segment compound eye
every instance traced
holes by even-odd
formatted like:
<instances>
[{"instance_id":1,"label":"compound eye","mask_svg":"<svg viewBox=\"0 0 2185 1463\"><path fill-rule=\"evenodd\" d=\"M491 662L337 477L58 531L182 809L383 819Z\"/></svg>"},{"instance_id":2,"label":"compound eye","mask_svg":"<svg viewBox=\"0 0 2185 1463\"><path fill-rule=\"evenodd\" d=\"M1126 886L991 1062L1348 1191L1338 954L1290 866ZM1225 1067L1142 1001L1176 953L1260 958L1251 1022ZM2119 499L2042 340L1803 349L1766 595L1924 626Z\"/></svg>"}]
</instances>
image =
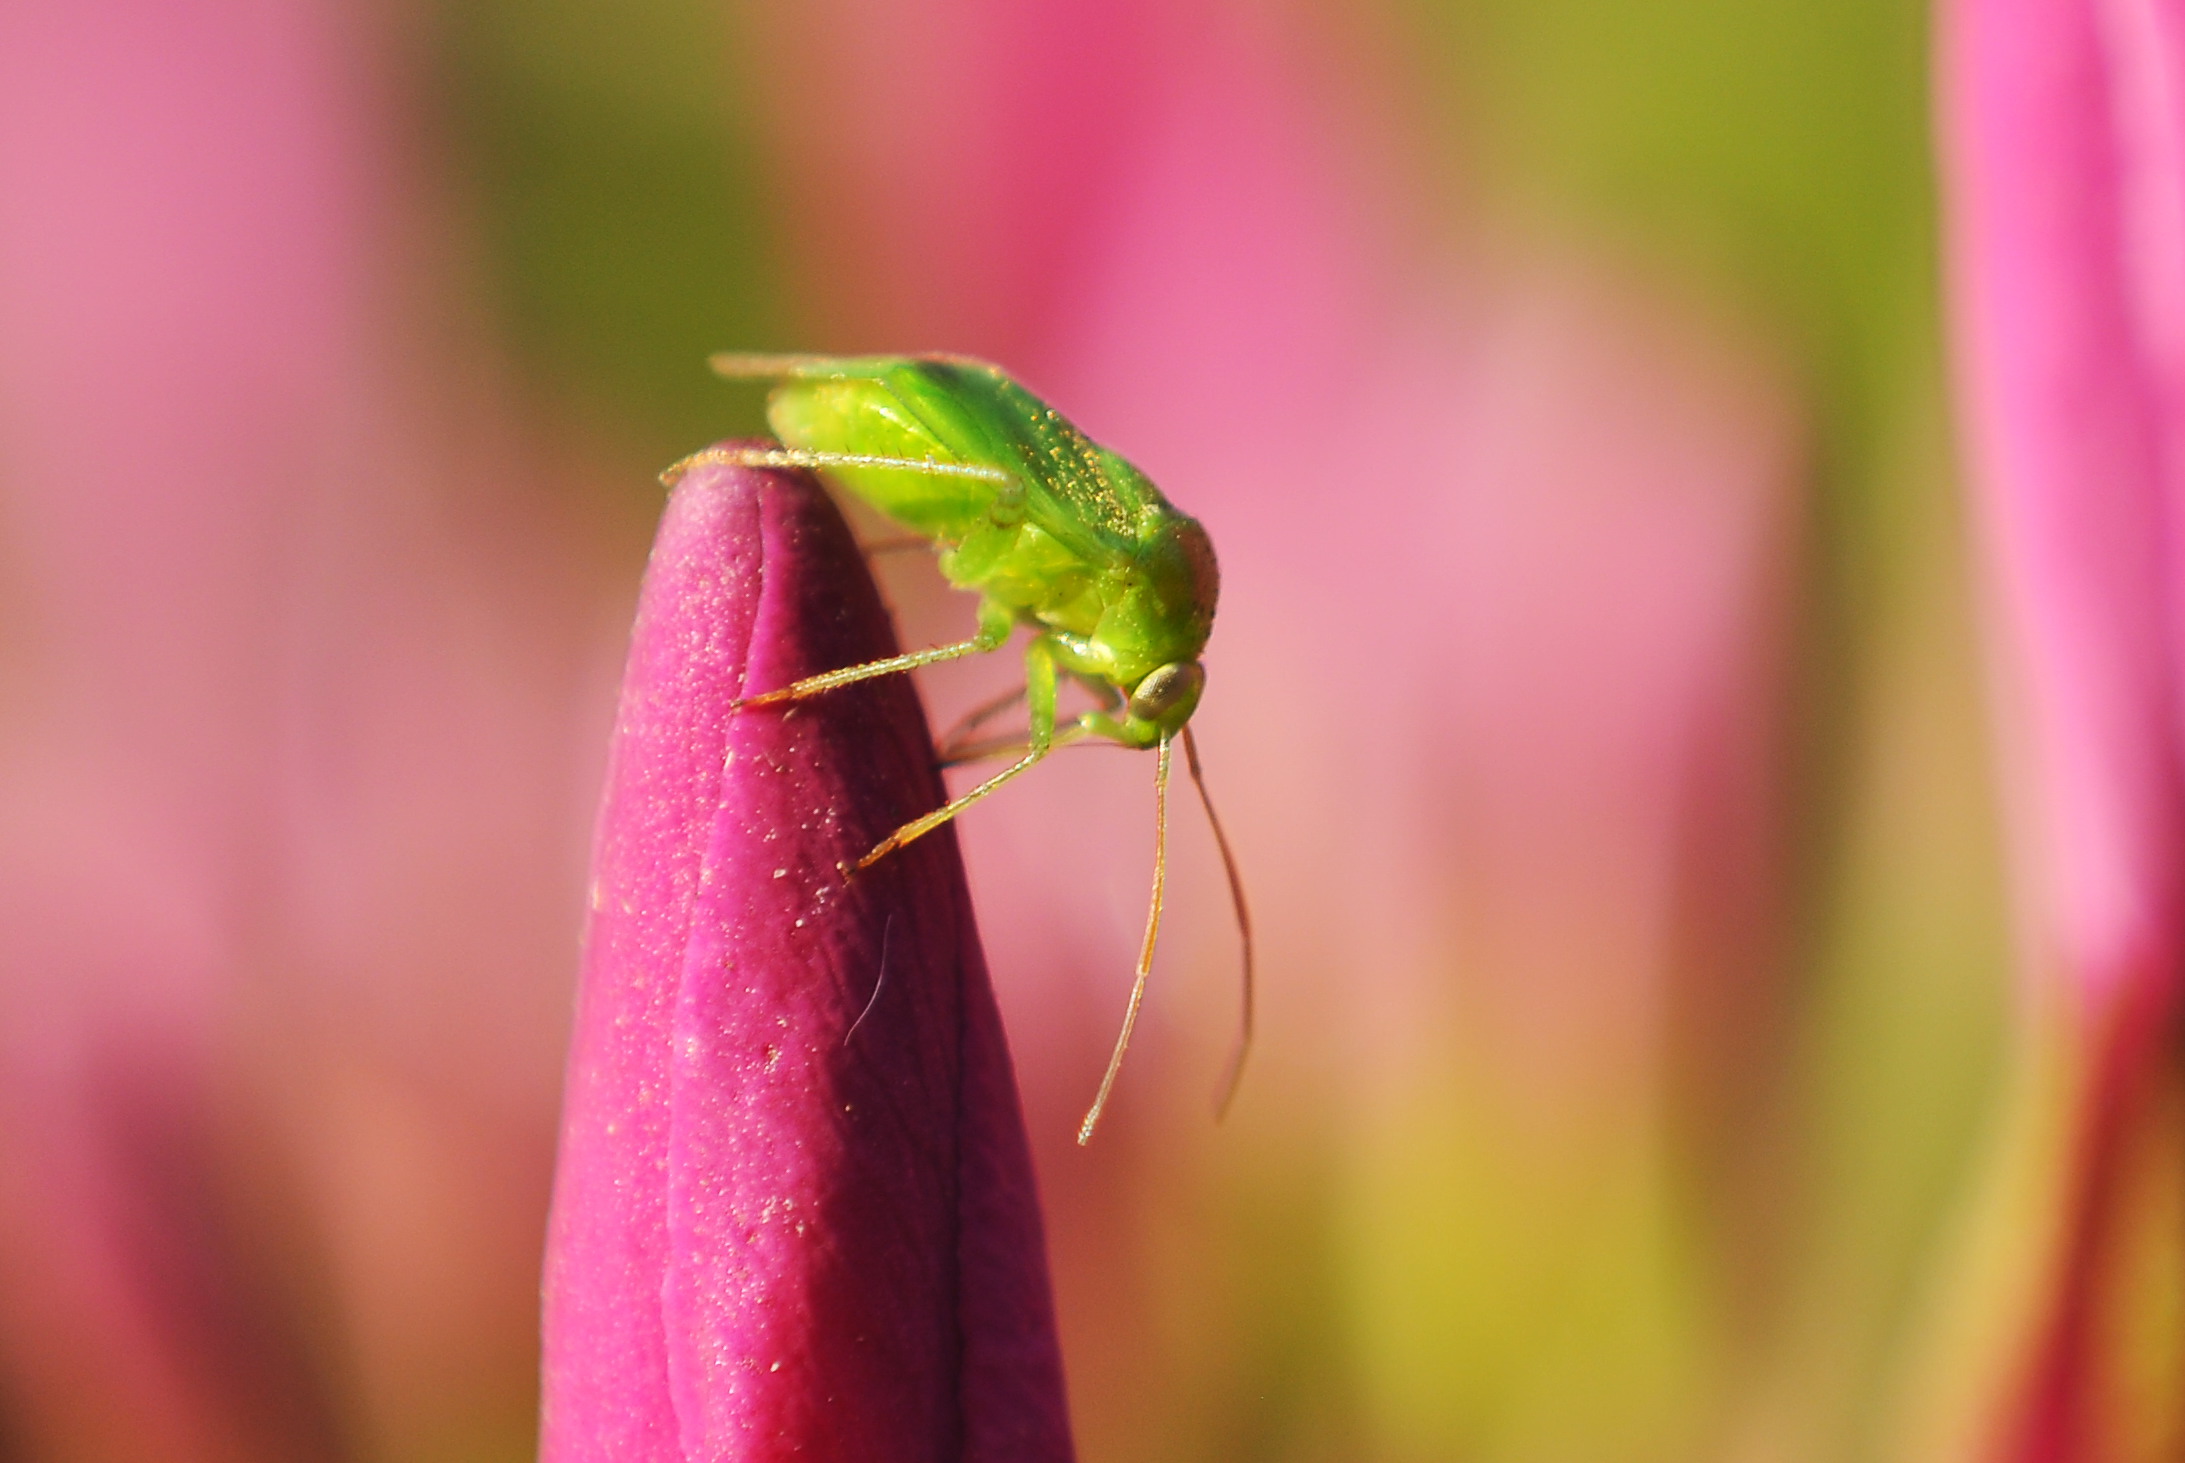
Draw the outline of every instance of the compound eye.
<instances>
[{"instance_id":1,"label":"compound eye","mask_svg":"<svg viewBox=\"0 0 2185 1463\"><path fill-rule=\"evenodd\" d=\"M1205 684L1206 674L1202 665L1196 661L1165 664L1146 675L1131 694L1128 704L1129 715L1140 720L1158 722L1178 707L1196 701Z\"/></svg>"}]
</instances>

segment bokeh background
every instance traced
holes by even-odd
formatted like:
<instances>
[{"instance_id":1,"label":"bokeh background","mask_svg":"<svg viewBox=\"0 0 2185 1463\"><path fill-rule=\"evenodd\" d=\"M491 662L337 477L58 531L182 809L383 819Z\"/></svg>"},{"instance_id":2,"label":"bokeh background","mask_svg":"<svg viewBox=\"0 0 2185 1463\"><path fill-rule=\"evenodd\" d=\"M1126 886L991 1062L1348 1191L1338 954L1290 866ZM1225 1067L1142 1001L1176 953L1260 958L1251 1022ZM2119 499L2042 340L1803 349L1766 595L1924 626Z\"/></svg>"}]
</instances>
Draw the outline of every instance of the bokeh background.
<instances>
[{"instance_id":1,"label":"bokeh background","mask_svg":"<svg viewBox=\"0 0 2185 1463\"><path fill-rule=\"evenodd\" d=\"M1914 0L1042 0L410 0L8 0L0 45L0 1459L514 1461L533 1449L536 1285L589 832L623 640L667 462L762 423L759 397L703 370L715 349L960 350L1001 361L1207 522L1225 573L1200 740L1256 906L1262 959L1261 1040L1232 1118L1208 1114L1236 1017L1236 937L1211 840L1179 802L1170 913L1148 1017L1105 1130L1087 1151L1070 1141L1121 1013L1151 865L1148 759L1073 752L961 829L1041 1167L1076 1424L1087 1460L1853 1460L1957 1457L2011 1389L2010 1365L1962 1338L2006 1153L2026 1126L1983 622L1945 403L1926 9ZM907 642L961 634L969 606L905 555L879 564ZM939 722L1006 681L1010 666L969 665L923 683ZM2145 1457L2174 1457L2176 1412L2159 1410Z\"/></svg>"}]
</instances>

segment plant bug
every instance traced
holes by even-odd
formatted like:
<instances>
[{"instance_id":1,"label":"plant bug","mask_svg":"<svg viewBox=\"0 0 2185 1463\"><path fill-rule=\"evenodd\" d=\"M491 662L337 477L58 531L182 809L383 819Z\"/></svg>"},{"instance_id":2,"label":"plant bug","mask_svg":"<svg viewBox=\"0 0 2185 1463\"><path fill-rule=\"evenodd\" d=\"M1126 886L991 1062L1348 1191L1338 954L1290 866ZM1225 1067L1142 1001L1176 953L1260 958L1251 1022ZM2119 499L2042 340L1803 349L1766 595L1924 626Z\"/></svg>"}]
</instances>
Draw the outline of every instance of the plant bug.
<instances>
[{"instance_id":1,"label":"plant bug","mask_svg":"<svg viewBox=\"0 0 2185 1463\"><path fill-rule=\"evenodd\" d=\"M1241 1076L1253 1022L1253 942L1241 877L1208 792L1189 723L1206 683L1200 656L1211 629L1219 586L1214 551L1201 524L1176 510L1143 473L1084 434L997 368L974 360L942 355L840 357L730 353L712 357L711 367L724 378L773 380L766 413L781 447L717 447L686 458L662 475L668 484L701 463L815 470L936 548L943 577L980 596L976 633L967 640L814 675L738 703L739 709L797 700L863 680L1001 648L1020 624L1030 628L1023 688L976 709L944 738L939 753L948 764L1016 751L1019 759L964 794L895 830L846 872L853 874L945 823L1066 744L1092 738L1155 752L1155 862L1148 918L1122 1027L1077 1141L1090 1141L1121 1067L1145 993L1162 915L1166 869L1167 794L1173 745L1179 738L1223 861L1244 947L1240 1040L1216 1099L1224 1112ZM972 734L1022 698L1029 721L1024 737L973 743ZM1085 686L1100 705L1057 731L1058 686L1063 677Z\"/></svg>"}]
</instances>

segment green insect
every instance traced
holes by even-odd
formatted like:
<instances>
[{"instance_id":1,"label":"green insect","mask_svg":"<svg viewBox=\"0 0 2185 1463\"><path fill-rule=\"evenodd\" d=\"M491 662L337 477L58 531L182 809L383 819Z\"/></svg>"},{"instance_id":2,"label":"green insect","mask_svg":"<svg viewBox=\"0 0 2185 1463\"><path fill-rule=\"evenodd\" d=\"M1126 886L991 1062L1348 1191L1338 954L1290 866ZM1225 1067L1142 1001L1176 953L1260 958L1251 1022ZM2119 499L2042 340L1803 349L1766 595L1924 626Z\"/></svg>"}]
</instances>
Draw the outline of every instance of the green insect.
<instances>
[{"instance_id":1,"label":"green insect","mask_svg":"<svg viewBox=\"0 0 2185 1463\"><path fill-rule=\"evenodd\" d=\"M1200 523L1176 510L1138 469L1085 435L994 366L955 356L825 356L722 354L710 363L725 378L775 380L766 413L782 447L713 448L679 462L662 477L671 484L692 467L709 464L815 469L938 550L939 569L952 584L980 595L976 634L967 640L818 674L738 704L747 708L801 699L856 682L1002 648L1019 626L1029 627L1023 688L978 708L942 741L940 756L950 764L1016 750L1018 759L960 797L894 831L856 864L853 873L942 825L1066 744L1092 738L1155 751L1156 849L1149 914L1121 1033L1077 1141L1089 1141L1109 1098L1143 1000L1162 914L1171 747L1179 738L1224 862L1244 946L1243 1029L1218 1100L1227 1109L1250 1042L1253 1011L1253 944L1241 879L1205 783L1189 722L1207 682L1201 657L1214 617L1219 580L1212 545ZM1029 724L1021 737L974 743L972 734L1022 698ZM1100 706L1058 730L1058 690L1065 677L1089 690Z\"/></svg>"}]
</instances>

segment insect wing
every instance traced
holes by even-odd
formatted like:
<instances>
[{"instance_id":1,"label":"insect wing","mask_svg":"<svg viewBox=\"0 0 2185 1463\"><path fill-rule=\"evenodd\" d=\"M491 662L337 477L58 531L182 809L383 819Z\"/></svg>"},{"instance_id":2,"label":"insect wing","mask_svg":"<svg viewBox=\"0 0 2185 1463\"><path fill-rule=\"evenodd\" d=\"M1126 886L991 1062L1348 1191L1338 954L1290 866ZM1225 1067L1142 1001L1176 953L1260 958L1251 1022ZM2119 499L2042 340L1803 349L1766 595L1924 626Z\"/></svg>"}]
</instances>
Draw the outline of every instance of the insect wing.
<instances>
[{"instance_id":1,"label":"insect wing","mask_svg":"<svg viewBox=\"0 0 2185 1463\"><path fill-rule=\"evenodd\" d=\"M772 357L716 356L713 367L727 376L780 375L768 409L770 424L785 443L810 450L993 466L1011 470L1019 481L1010 488L907 470L844 467L832 473L844 486L921 535L959 543L980 529L1020 513L1088 568L1102 568L1133 553L1148 506L1167 506L1153 486L1131 465L1091 441L1071 423L996 367L956 357Z\"/></svg>"},{"instance_id":2,"label":"insect wing","mask_svg":"<svg viewBox=\"0 0 2185 1463\"><path fill-rule=\"evenodd\" d=\"M900 394L941 435L955 437L989 455L984 459L1021 469L1023 515L1090 567L1106 566L1132 550L1147 501L1159 498L1142 475L1094 443L1057 412L994 367L948 360L913 361Z\"/></svg>"},{"instance_id":3,"label":"insect wing","mask_svg":"<svg viewBox=\"0 0 2185 1463\"><path fill-rule=\"evenodd\" d=\"M769 424L785 444L809 450L942 463L979 463L983 459L965 450L960 434L943 435L904 401L886 380L866 376L807 376L784 381L769 398ZM829 476L909 529L938 541L955 542L987 523L1002 485L977 479L892 468L842 466L829 469Z\"/></svg>"}]
</instances>

